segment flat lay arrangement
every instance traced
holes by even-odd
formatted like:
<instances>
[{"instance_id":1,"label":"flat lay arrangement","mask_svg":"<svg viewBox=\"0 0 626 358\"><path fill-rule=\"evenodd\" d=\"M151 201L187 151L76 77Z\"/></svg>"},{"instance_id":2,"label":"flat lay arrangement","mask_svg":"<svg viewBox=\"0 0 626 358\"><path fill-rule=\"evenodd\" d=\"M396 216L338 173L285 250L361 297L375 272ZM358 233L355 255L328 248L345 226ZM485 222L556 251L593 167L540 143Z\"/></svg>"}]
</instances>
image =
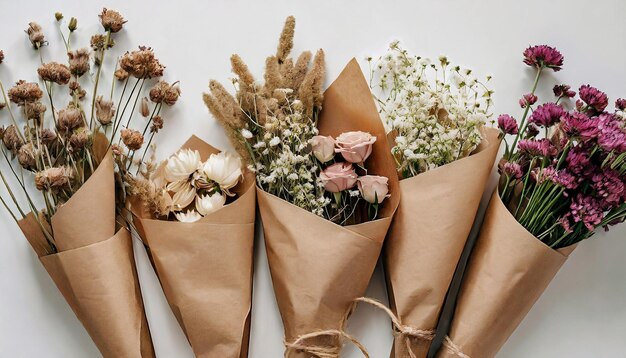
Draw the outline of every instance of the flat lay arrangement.
<instances>
[{"instance_id":1,"label":"flat lay arrangement","mask_svg":"<svg viewBox=\"0 0 626 358\"><path fill-rule=\"evenodd\" d=\"M19 271L45 269L43 297L59 293L97 350L103 358L178 356L176 352L163 353L163 321L152 316L156 307L167 307L176 332L190 349L179 356L328 358L348 356L381 357L497 357L573 253L588 250L587 243L608 241L626 219L626 98L626 93L605 92L591 84L596 72L583 73L584 83L568 75L568 55L554 43L537 43L518 48L516 62L503 63L509 73L523 72L523 94L500 96L492 74L466 67L463 57L424 53L398 39L344 59L299 34L316 24L291 16L272 19L283 28L270 38L255 37L271 45L265 58L250 57L244 43L228 43L229 55L211 55L232 73L221 73L197 61L192 79L208 85L196 93L184 89L188 80L176 79L184 69L164 66L158 50L134 40L132 29L148 25L115 9L103 8L90 18L72 17L60 12L24 19L24 31L5 32L23 46L23 53L6 52L0 40L0 198L3 217L22 234L3 238L27 250L34 259ZM257 306L259 261L267 266L274 319L265 329ZM180 124L180 108L192 103L200 109L194 119L220 136L214 143ZM266 337L264 330L281 332L280 354L256 353L255 336ZM389 347L372 349L360 330L373 324L389 338ZM375 296L367 289L381 271L385 290ZM24 76L19 56L30 57L39 64ZM364 310L384 318L379 322L354 320ZM254 32L254 24L237 23L238 31ZM163 139L178 135L185 140L165 145ZM16 274L17 268L2 266L3 276ZM52 357L63 356L54 345L48 349ZM0 356L19 354L1 347ZM566 302L568 293L550 292ZM543 309L547 321L560 319ZM17 295L8 285L4 295ZM19 80L10 75L19 66Z\"/></svg>"}]
</instances>

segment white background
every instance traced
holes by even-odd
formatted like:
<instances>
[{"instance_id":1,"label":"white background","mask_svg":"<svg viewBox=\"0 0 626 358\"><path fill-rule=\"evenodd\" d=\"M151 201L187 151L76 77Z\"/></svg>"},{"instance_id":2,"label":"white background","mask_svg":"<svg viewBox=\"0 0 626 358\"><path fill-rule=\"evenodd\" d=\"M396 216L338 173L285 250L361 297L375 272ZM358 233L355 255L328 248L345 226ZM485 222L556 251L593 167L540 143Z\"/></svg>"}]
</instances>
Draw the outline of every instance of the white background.
<instances>
[{"instance_id":1,"label":"white background","mask_svg":"<svg viewBox=\"0 0 626 358\"><path fill-rule=\"evenodd\" d=\"M324 48L327 52L328 84L354 55L362 62L365 55L380 56L391 39L401 39L410 51L431 57L446 53L452 61L474 69L477 75L494 75L496 112L518 112L517 99L530 88L532 72L523 65L521 53L528 45L546 43L557 47L565 56L564 70L544 77L540 93L547 99L553 84L564 82L576 87L586 82L605 90L612 100L621 95L626 96L625 2L621 0L589 1L581 0L471 1L261 1L109 1L98 5L85 1L2 1L0 7L0 48L6 51L6 63L0 67L0 77L7 85L21 78L36 80L34 69L38 62L29 48L23 31L29 21L39 21L44 27L52 45L44 51L47 59L64 60L61 42L53 20L53 12L59 11L79 18L78 44L86 45L90 34L99 29L96 17L102 4L121 11L129 21L118 39L117 51L143 44L151 45L167 68L166 80L181 80L183 96L173 111L166 113L166 127L158 141L161 157L175 149L193 132L217 147L228 147L227 140L202 104L201 96L211 77L225 82L230 76L229 55L238 52L260 79L265 57L273 52L285 17L293 13L297 19L295 50ZM502 350L498 357L626 357L626 245L624 225L607 234L603 233L578 248L529 315ZM3 214L0 219L0 358L29 357L98 357L98 352L9 216ZM282 326L276 306L261 237L257 235L253 312L250 357L282 357ZM143 250L137 252L141 284L158 357L193 357L186 341L167 305ZM372 357L387 357L391 342L388 320L381 312L361 306L351 320L348 329L369 348ZM367 295L386 301L382 274L377 270ZM353 348L347 348L345 357L359 357Z\"/></svg>"}]
</instances>

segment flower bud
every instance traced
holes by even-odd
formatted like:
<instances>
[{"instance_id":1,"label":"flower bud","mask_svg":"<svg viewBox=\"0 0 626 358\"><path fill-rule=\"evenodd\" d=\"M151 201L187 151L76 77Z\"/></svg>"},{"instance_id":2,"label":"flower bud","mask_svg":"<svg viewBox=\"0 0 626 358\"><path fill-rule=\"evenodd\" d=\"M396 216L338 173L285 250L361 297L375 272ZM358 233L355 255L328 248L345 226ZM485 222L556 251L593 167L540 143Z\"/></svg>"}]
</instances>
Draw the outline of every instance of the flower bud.
<instances>
[{"instance_id":1,"label":"flower bud","mask_svg":"<svg viewBox=\"0 0 626 358\"><path fill-rule=\"evenodd\" d=\"M380 176L366 175L358 178L358 188L363 198L368 202L374 204L380 204L387 197L388 191L388 178Z\"/></svg>"},{"instance_id":2,"label":"flower bud","mask_svg":"<svg viewBox=\"0 0 626 358\"><path fill-rule=\"evenodd\" d=\"M77 28L77 19L74 17L72 17L68 25L68 30L69 28L70 32L74 32Z\"/></svg>"}]
</instances>

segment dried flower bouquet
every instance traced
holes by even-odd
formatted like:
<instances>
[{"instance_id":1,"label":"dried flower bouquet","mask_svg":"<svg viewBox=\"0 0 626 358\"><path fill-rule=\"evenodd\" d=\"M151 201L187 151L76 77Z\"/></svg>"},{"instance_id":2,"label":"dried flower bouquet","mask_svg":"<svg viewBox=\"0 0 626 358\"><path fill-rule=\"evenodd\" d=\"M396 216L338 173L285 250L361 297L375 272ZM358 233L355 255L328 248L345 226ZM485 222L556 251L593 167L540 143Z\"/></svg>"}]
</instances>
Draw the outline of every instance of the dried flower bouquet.
<instances>
[{"instance_id":1,"label":"dried flower bouquet","mask_svg":"<svg viewBox=\"0 0 626 358\"><path fill-rule=\"evenodd\" d=\"M324 53L319 49L310 66L311 52L304 52L294 61L289 55L293 46L295 19L289 16L285 24L276 54L267 58L264 84L258 84L238 55L231 56L233 71L238 77L234 96L215 80L210 82L210 92L203 97L207 107L224 128L231 141L256 176L260 212L264 223L265 243L276 296L285 328L286 356L303 357L313 354L339 354L342 339L347 337L344 328L353 300L364 293L379 255L383 241L399 199L393 158L385 140L385 133L362 72L354 59L349 63L336 81L324 92Z\"/></svg>"},{"instance_id":2,"label":"dried flower bouquet","mask_svg":"<svg viewBox=\"0 0 626 358\"><path fill-rule=\"evenodd\" d=\"M133 356L138 357L153 357L154 353L145 315L134 263L131 238L124 221L116 219L123 216L123 201L116 201L116 196L123 195L122 176L138 164L132 157L140 154L148 127L152 126L151 137L164 125L159 115L162 104L155 101L151 93L165 88L162 102L172 106L180 94L177 86L159 82L150 92L154 103L152 112L147 99L140 100L144 83L162 76L164 69L150 48L140 47L138 51L127 52L118 59L116 73L105 85L102 68L110 63L115 34L122 30L126 21L117 11L104 9L99 16L104 32L91 36L90 48L73 48L72 38L79 25L76 17L67 21L67 30L63 30L64 16L60 13L55 14L67 56L65 63L46 61L48 44L42 26L32 21L26 31L29 41L42 62L37 71L40 83L21 80L6 92L1 83L3 118L10 123L0 131L2 139L1 151L10 171L0 173L6 194L1 195L2 203L19 225L44 266L71 307L105 357ZM148 120L143 132L130 128L136 110ZM123 81L124 87L116 107L113 98L116 81ZM136 82L131 91L126 90L131 79ZM38 209L38 202L43 202L44 208Z\"/></svg>"},{"instance_id":3,"label":"dried flower bouquet","mask_svg":"<svg viewBox=\"0 0 626 358\"><path fill-rule=\"evenodd\" d=\"M402 199L386 240L383 255L391 310L405 329L393 328L401 332L395 335L392 357L426 357L439 319L444 301L469 234L500 144L497 130L484 127L491 116L493 91L475 77L473 71L451 63L446 56L441 56L435 61L411 54L396 41L390 44L388 52L377 60L367 59L371 69L370 86L387 129L391 150L395 161Z\"/></svg>"},{"instance_id":4,"label":"dried flower bouquet","mask_svg":"<svg viewBox=\"0 0 626 358\"><path fill-rule=\"evenodd\" d=\"M542 45L530 47L524 51L524 63L536 69L536 76L531 91L518 100L523 112L519 123L509 115L500 115L497 122L503 136L513 136L512 143L507 141L505 153L499 164L501 176L499 189L494 192L464 280L448 340L457 348L457 353L445 352L439 356L458 356L459 352L471 356L492 357L496 354L538 299L578 243L592 236L597 228L618 224L626 218L625 164L626 140L625 117L626 100L618 99L613 112L607 111L608 99L606 94L588 85L581 86L578 92L579 99L572 105L569 100L577 95L567 84L554 86L555 100L539 105L535 92L542 74L549 70L560 71L563 65L563 54L551 47Z\"/></svg>"}]
</instances>

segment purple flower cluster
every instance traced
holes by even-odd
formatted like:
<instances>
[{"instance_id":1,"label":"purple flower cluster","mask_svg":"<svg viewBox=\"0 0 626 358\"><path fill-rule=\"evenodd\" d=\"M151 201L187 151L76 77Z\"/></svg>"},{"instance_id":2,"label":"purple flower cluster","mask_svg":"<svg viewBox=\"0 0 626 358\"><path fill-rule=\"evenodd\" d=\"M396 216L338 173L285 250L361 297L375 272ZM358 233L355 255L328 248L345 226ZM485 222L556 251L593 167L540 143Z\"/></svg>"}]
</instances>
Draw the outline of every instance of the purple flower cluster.
<instances>
[{"instance_id":1,"label":"purple flower cluster","mask_svg":"<svg viewBox=\"0 0 626 358\"><path fill-rule=\"evenodd\" d=\"M562 84L552 88L557 100L539 105L533 111L531 107L538 101L534 92L523 95L519 103L526 113L519 124L509 115L503 114L498 117L498 126L504 135L515 135L514 145L507 149L499 167L501 174L507 178L505 187L501 188L501 195L506 204L515 203L518 207L516 217L523 226L550 246L555 248L567 246L591 236L598 226L606 227L624 221L626 215L626 99L618 99L615 103L615 112L607 112L609 100L605 93L589 85L584 85L579 88L575 109L568 112L560 102L577 96L570 86ZM547 46L532 46L524 51L524 63L537 68L551 68L556 71L560 70L563 63L563 56L554 48Z\"/></svg>"},{"instance_id":2,"label":"purple flower cluster","mask_svg":"<svg viewBox=\"0 0 626 358\"><path fill-rule=\"evenodd\" d=\"M537 46L532 46L526 49L523 54L524 56L524 63L532 67L540 68L543 67L547 67L553 69L555 72L561 70L563 63L563 55L559 51L552 47L545 45L541 45Z\"/></svg>"}]
</instances>

